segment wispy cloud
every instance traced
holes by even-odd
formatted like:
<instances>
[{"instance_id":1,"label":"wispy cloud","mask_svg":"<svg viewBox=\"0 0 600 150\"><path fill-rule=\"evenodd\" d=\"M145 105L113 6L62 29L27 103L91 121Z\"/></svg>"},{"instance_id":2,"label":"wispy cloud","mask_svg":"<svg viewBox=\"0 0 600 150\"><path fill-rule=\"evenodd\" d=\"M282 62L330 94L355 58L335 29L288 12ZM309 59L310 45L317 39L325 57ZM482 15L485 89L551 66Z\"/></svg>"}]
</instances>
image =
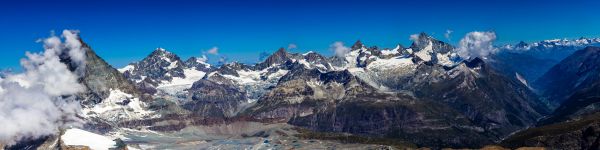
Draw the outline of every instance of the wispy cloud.
<instances>
[{"instance_id":1,"label":"wispy cloud","mask_svg":"<svg viewBox=\"0 0 600 150\"><path fill-rule=\"evenodd\" d=\"M289 44L287 49L289 50L293 49L297 49L298 48L296 44L292 43Z\"/></svg>"},{"instance_id":2,"label":"wispy cloud","mask_svg":"<svg viewBox=\"0 0 600 150\"><path fill-rule=\"evenodd\" d=\"M451 34L455 31L451 30L448 29L448 31L447 29L444 35L445 38L449 41L451 41Z\"/></svg>"},{"instance_id":3,"label":"wispy cloud","mask_svg":"<svg viewBox=\"0 0 600 150\"><path fill-rule=\"evenodd\" d=\"M218 47L214 46L216 47L213 47L205 52L209 53L207 54L218 55L219 55L219 51Z\"/></svg>"},{"instance_id":4,"label":"wispy cloud","mask_svg":"<svg viewBox=\"0 0 600 150\"><path fill-rule=\"evenodd\" d=\"M334 52L335 55L339 57L343 57L349 52L350 52L351 49L348 47L344 46L344 43L339 41L337 41L332 44L331 44L329 49Z\"/></svg>"}]
</instances>

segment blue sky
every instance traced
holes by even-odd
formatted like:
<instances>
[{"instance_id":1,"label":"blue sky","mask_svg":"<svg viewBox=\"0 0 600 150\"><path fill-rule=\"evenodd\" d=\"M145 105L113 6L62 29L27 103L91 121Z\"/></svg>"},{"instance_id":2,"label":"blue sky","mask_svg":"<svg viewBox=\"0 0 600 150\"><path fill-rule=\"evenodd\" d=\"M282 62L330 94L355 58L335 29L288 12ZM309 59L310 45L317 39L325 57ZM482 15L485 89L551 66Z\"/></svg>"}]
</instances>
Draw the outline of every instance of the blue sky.
<instances>
[{"instance_id":1,"label":"blue sky","mask_svg":"<svg viewBox=\"0 0 600 150\"><path fill-rule=\"evenodd\" d=\"M495 31L498 36L497 44L514 43L522 40L528 42L557 38L600 37L600 15L595 11L600 4L598 0L543 1L513 0L471 1L440 1L436 0L418 1L380 1L376 0L360 1L349 0L345 1L290 0L270 1L265 0L251 1L182 1L178 0L160 1L52 1L22 1L0 1L0 44L2 48L0 58L0 68L19 68L19 59L24 56L25 51L40 51L43 47L35 40L49 36L51 30L59 32L65 29L76 29L81 31L82 38L102 57L114 66L121 67L130 62L140 60L157 47L163 47L186 59L191 56L199 56L205 51L215 46L219 48L219 55L225 56L229 59L247 63L256 62L261 52L272 52L293 43L299 48L290 50L296 52L317 51L324 54L330 54L329 45L336 41L341 41L349 45L359 39L368 45L376 45L380 47L392 47L399 43L406 45L410 44L409 35L421 32L425 32L439 39L455 44L469 31ZM448 30L454 30L450 39L446 39L443 35ZM209 55L211 62L216 62L218 56Z\"/></svg>"}]
</instances>

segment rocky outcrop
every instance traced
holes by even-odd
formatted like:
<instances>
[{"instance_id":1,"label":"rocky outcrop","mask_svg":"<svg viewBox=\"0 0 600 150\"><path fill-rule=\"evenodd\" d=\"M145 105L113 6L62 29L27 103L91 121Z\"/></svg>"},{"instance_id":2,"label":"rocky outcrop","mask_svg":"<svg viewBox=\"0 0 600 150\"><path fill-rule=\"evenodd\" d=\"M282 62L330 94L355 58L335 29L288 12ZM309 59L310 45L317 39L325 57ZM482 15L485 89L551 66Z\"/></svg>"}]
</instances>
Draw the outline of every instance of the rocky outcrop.
<instances>
[{"instance_id":1,"label":"rocky outcrop","mask_svg":"<svg viewBox=\"0 0 600 150\"><path fill-rule=\"evenodd\" d=\"M233 86L225 84L219 84L212 81L206 80L200 80L195 82L192 87L188 91L188 98L190 101L184 104L182 107L198 115L210 117L231 117L235 115L239 112L241 108L241 104L246 103L246 93Z\"/></svg>"}]
</instances>

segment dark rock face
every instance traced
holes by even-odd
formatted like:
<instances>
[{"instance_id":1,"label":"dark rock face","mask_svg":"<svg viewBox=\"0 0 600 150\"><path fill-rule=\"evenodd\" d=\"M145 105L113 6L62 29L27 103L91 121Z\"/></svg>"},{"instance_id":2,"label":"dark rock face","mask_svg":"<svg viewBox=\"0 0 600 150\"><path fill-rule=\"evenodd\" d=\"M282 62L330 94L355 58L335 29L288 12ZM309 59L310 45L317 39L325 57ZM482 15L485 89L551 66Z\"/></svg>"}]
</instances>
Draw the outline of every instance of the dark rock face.
<instances>
[{"instance_id":1,"label":"dark rock face","mask_svg":"<svg viewBox=\"0 0 600 150\"><path fill-rule=\"evenodd\" d=\"M327 132L351 133L362 136L391 138L404 140L418 145L436 148L451 147L472 147L481 146L487 143L492 143L490 136L485 133L462 115L448 107L430 101L416 100L408 96L401 96L395 100L388 100L385 95L363 95L349 99L345 99L341 102L336 104L318 104L311 114L304 116L300 115L290 119L288 123L305 127L316 131Z\"/></svg>"},{"instance_id":2,"label":"dark rock face","mask_svg":"<svg viewBox=\"0 0 600 150\"><path fill-rule=\"evenodd\" d=\"M188 91L189 93L188 98L192 100L184 104L183 107L184 108L191 111L196 114L212 117L230 117L236 114L240 109L239 104L246 102L246 93L233 86L225 84L219 84L212 81L206 80L200 80L195 82L192 87Z\"/></svg>"},{"instance_id":3,"label":"dark rock face","mask_svg":"<svg viewBox=\"0 0 600 150\"><path fill-rule=\"evenodd\" d=\"M56 141L59 138L55 136L44 136L39 138L31 139L25 139L21 140L15 144L10 146L0 147L1 148L7 150L27 150L46 149L58 149L57 145L53 145L57 147L52 147L51 143Z\"/></svg>"},{"instance_id":4,"label":"dark rock face","mask_svg":"<svg viewBox=\"0 0 600 150\"><path fill-rule=\"evenodd\" d=\"M574 93L579 90L587 88L596 81L600 80L600 56L600 47L588 47L584 49L577 51L570 56L566 58L558 64L550 69L549 71L537 80L534 84L543 96L544 95L553 105L560 105Z\"/></svg>"}]
</instances>

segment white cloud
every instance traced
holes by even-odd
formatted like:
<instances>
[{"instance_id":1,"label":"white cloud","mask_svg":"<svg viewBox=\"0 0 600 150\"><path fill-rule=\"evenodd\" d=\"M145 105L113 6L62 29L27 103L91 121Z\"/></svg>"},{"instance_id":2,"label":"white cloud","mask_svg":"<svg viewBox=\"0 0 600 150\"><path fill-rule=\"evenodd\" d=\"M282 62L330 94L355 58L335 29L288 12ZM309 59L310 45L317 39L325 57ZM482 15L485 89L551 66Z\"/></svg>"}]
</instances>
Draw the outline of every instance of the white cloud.
<instances>
[{"instance_id":1,"label":"white cloud","mask_svg":"<svg viewBox=\"0 0 600 150\"><path fill-rule=\"evenodd\" d=\"M81 48L81 44L78 40L73 42L72 38L78 38L74 32L69 30L65 30L62 36L67 40L63 43L60 38L53 36L43 40L45 51L38 53L34 53L26 52L26 58L21 59L21 64L24 68L24 72L19 74L9 74L4 78L0 80L0 122L2 122L2 130L0 130L0 143L10 145L14 144L19 140L29 138L36 138L57 133L59 127L77 125L82 121L75 116L80 110L79 103L77 103L72 95L82 91L86 88L78 82L79 76L68 69L67 65L60 62L59 55L66 53L74 61L85 61L85 55L83 51L71 49L72 48ZM78 62L75 64L84 65Z\"/></svg>"},{"instance_id":2,"label":"white cloud","mask_svg":"<svg viewBox=\"0 0 600 150\"><path fill-rule=\"evenodd\" d=\"M336 56L340 57L344 57L348 52L350 52L351 49L348 47L344 46L344 43L339 41L337 41L330 45L330 50L332 50Z\"/></svg>"},{"instance_id":3,"label":"white cloud","mask_svg":"<svg viewBox=\"0 0 600 150\"><path fill-rule=\"evenodd\" d=\"M493 42L496 40L496 36L495 32L487 31L488 32L474 31L475 32L470 32L466 34L464 38L459 41L459 47L455 49L456 53L461 57L465 59L469 59L477 57L486 58L490 54L496 53L499 50L493 46Z\"/></svg>"},{"instance_id":4,"label":"white cloud","mask_svg":"<svg viewBox=\"0 0 600 150\"><path fill-rule=\"evenodd\" d=\"M65 39L65 43L64 44L72 61L73 64L74 62L74 65L78 66L77 71L80 75L84 73L83 72L85 68L86 54L86 50L82 45L79 38L79 31L75 30L64 30L62 35Z\"/></svg>"},{"instance_id":5,"label":"white cloud","mask_svg":"<svg viewBox=\"0 0 600 150\"><path fill-rule=\"evenodd\" d=\"M448 31L447 29L444 35L444 36L449 42L451 39L451 35L454 31L448 29Z\"/></svg>"},{"instance_id":6,"label":"white cloud","mask_svg":"<svg viewBox=\"0 0 600 150\"><path fill-rule=\"evenodd\" d=\"M220 54L219 53L218 49L219 51L218 47L212 47L211 49L207 50L208 55L209 54L216 55Z\"/></svg>"},{"instance_id":7,"label":"white cloud","mask_svg":"<svg viewBox=\"0 0 600 150\"><path fill-rule=\"evenodd\" d=\"M292 49L296 49L297 47L297 45L292 43L289 44L287 49L289 50Z\"/></svg>"}]
</instances>

